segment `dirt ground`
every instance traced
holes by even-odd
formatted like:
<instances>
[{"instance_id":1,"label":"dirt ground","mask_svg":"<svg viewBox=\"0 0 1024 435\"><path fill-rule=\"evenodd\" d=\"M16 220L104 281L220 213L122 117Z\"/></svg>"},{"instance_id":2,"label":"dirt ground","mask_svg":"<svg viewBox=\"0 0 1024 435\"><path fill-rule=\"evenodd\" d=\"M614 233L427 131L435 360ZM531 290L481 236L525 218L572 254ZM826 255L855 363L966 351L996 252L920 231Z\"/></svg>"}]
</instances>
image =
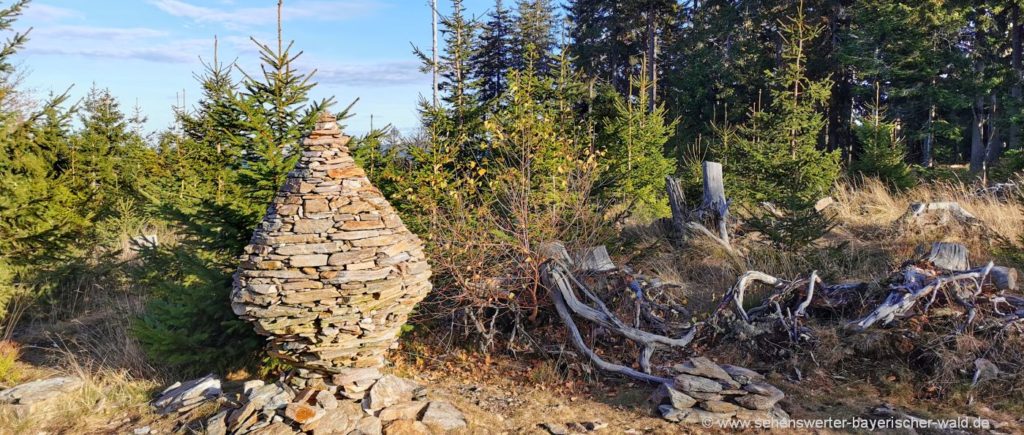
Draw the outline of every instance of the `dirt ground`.
<instances>
[{"instance_id":1,"label":"dirt ground","mask_svg":"<svg viewBox=\"0 0 1024 435\"><path fill-rule=\"evenodd\" d=\"M652 386L604 377L570 361L486 356L461 350L432 353L431 349L420 347L414 351L404 350L395 353L393 373L414 379L428 386L430 397L449 401L465 412L470 425L466 433L481 434L547 434L544 424L551 423L570 427L575 423L596 423L603 428L591 433L632 434L726 433L737 431L671 423L660 419L646 400L652 390ZM85 377L88 385L81 393L45 413L16 416L0 412L0 434L123 434L147 427L154 433L202 433L202 421L215 410L213 406L199 408L185 416L163 417L155 415L145 403L164 387L162 383L149 379L137 379L109 369L91 370L85 365L61 366L50 365L59 358L41 358L38 353L50 351L37 349L26 353L19 365L23 381L70 373ZM800 383L774 372L768 379L788 393L781 405L796 420L874 418L871 410L886 403L920 418L942 420L974 415L988 419L997 433L1024 433L1023 417L989 409L980 404L958 407L914 400L910 385L894 385L884 391L871 384L822 373L809 373ZM865 430L806 429L748 430L740 432L815 433L870 432ZM229 393L239 389L241 382L253 376L243 372L227 376L225 390ZM914 431L889 431L884 433L966 433L922 430ZM967 431L971 433L993 433L984 431Z\"/></svg>"}]
</instances>

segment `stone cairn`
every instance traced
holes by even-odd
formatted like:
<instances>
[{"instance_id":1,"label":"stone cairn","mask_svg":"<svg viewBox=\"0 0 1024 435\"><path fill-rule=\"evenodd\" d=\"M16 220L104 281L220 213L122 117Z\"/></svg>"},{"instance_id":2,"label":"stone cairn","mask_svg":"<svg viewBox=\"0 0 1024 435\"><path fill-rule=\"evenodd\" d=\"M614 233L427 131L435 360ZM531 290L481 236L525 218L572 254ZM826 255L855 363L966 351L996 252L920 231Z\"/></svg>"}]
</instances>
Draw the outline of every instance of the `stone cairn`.
<instances>
[{"instance_id":1,"label":"stone cairn","mask_svg":"<svg viewBox=\"0 0 1024 435\"><path fill-rule=\"evenodd\" d=\"M430 271L419 239L405 227L394 210L349 154L347 137L342 135L333 116L324 114L311 135L304 140L301 158L274 199L246 249L235 277L232 305L236 314L254 323L258 333L269 337L269 353L299 368L297 382L321 379L328 375L346 373L349 369L381 367L410 311L430 290Z\"/></svg>"},{"instance_id":2,"label":"stone cairn","mask_svg":"<svg viewBox=\"0 0 1024 435\"><path fill-rule=\"evenodd\" d=\"M785 396L782 391L766 382L764 376L754 371L742 367L716 364L705 357L694 357L681 364L677 364L672 368L677 374L672 384L662 384L652 395L650 399L657 407L663 419L675 422L698 424L734 419L752 421L789 420L788 414L777 405Z\"/></svg>"},{"instance_id":3,"label":"stone cairn","mask_svg":"<svg viewBox=\"0 0 1024 435\"><path fill-rule=\"evenodd\" d=\"M425 390L413 381L381 373L388 350L397 345L397 336L413 307L431 290L430 273L421 241L403 225L398 215L349 154L347 137L342 134L333 115L323 114L309 137L303 140L301 158L274 199L246 249L235 277L231 297L233 312L254 324L258 333L268 337L268 352L297 368L284 382L249 381L242 394L231 396L209 388L216 380L208 377L166 390L154 403L163 414L183 413L216 399L222 410L207 421L208 434L288 433L337 434L425 433L466 428L465 416L448 402L427 400Z\"/></svg>"}]
</instances>

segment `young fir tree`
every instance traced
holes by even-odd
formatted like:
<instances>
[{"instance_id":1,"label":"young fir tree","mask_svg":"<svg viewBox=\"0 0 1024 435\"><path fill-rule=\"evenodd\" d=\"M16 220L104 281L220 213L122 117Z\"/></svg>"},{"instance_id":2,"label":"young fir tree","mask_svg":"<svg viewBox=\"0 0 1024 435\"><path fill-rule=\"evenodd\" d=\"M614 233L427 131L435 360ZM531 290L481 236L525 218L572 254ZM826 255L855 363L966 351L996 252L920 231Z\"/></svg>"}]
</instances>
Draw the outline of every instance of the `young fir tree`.
<instances>
[{"instance_id":1,"label":"young fir tree","mask_svg":"<svg viewBox=\"0 0 1024 435\"><path fill-rule=\"evenodd\" d=\"M271 198L295 163L301 137L311 130L317 115L331 100L309 103L308 94L313 87L312 74L297 73L294 63L298 55L282 43L279 35L277 47L256 42L261 54L261 75L244 74L240 90L236 90L228 69L215 61L200 78L205 95L194 113L179 113L182 135L168 141L167 157L189 171L181 173L178 183L185 184L181 201L166 205L168 216L178 223L184 239L180 244L147 252L147 266L140 271L140 278L154 289L145 315L136 325L136 334L150 354L184 371L213 368L225 370L252 362L261 342L248 324L238 319L230 308L231 275L237 267L237 260Z\"/></svg>"},{"instance_id":2,"label":"young fir tree","mask_svg":"<svg viewBox=\"0 0 1024 435\"><path fill-rule=\"evenodd\" d=\"M629 205L633 215L642 218L653 218L663 216L668 212L664 189L665 177L675 171L675 160L664 155L665 146L675 127L675 122L666 122L664 105L657 105L654 111L649 111L650 83L643 74L632 78L632 92L625 99L616 95L613 112L603 127L603 131L598 139L600 149L605 152L601 161L605 162L602 174L605 195L616 202Z\"/></svg>"},{"instance_id":3,"label":"young fir tree","mask_svg":"<svg viewBox=\"0 0 1024 435\"><path fill-rule=\"evenodd\" d=\"M818 145L825 123L823 113L831 88L831 80L810 80L806 74L807 50L820 33L820 27L808 25L801 11L783 27L784 48L781 56L785 62L778 70L769 74L771 101L768 108L755 106L748 122L736 128L732 134L723 134L719 151L726 169L726 182L733 196L749 204L764 201L798 209L805 208L827 194L839 176L840 168L837 153L819 151Z\"/></svg>"},{"instance_id":4,"label":"young fir tree","mask_svg":"<svg viewBox=\"0 0 1024 435\"><path fill-rule=\"evenodd\" d=\"M439 73L439 88L441 104L437 106L422 104L420 110L426 126L436 138L433 142L438 145L443 141L445 149L449 149L456 154L455 158L462 162L478 162L483 156L478 145L480 139L483 106L473 94L473 64L475 31L477 24L466 17L462 0L452 0L452 14L441 18L440 25L444 46L437 65L433 65L433 60L417 48L413 50L423 63L425 71L436 67Z\"/></svg>"},{"instance_id":5,"label":"young fir tree","mask_svg":"<svg viewBox=\"0 0 1024 435\"><path fill-rule=\"evenodd\" d=\"M854 127L856 138L861 144L862 153L852 166L852 171L863 175L877 177L894 189L906 189L913 186L916 181L910 167L906 162L906 149L898 123L886 120L885 115L885 109L881 106L880 97L876 97L875 103L867 108L868 115L862 118Z\"/></svg>"},{"instance_id":6,"label":"young fir tree","mask_svg":"<svg viewBox=\"0 0 1024 435\"><path fill-rule=\"evenodd\" d=\"M471 73L480 103L485 104L492 101L504 93L507 88L507 76L512 67L513 55L511 51L512 35L510 12L504 6L502 0L495 0L494 8L489 15L489 19L478 36L476 44L477 50L471 57Z\"/></svg>"},{"instance_id":7,"label":"young fir tree","mask_svg":"<svg viewBox=\"0 0 1024 435\"><path fill-rule=\"evenodd\" d=\"M239 134L233 136L236 141L233 145L243 150L241 161L238 167L240 181L245 187L253 207L246 211L251 215L253 224L257 222L265 210L266 205L283 182L287 173L294 165L297 160L301 137L313 129L317 115L333 101L326 100L309 103L308 92L315 86L312 73L299 73L295 67L295 61L302 53L292 54L293 41L284 46L280 33L276 47L252 39L259 49L261 64L261 73L254 75L241 71L243 78L240 92L235 95L235 106L242 113Z\"/></svg>"},{"instance_id":8,"label":"young fir tree","mask_svg":"<svg viewBox=\"0 0 1024 435\"><path fill-rule=\"evenodd\" d=\"M749 220L750 224L781 248L797 250L819 238L832 227L829 219L817 213L812 205L830 191L840 174L839 151L824 152L817 148L825 123L823 111L831 91L831 80L810 80L806 74L807 51L820 33L821 27L807 25L802 6L795 16L784 25L782 35L785 43L782 54L785 64L769 76L771 87L771 102L768 108L755 107L749 121L732 131L723 129L720 136L720 153L724 164L726 183L732 196L749 205L764 201L772 203L782 212L781 217L771 213Z\"/></svg>"},{"instance_id":9,"label":"young fir tree","mask_svg":"<svg viewBox=\"0 0 1024 435\"><path fill-rule=\"evenodd\" d=\"M110 214L115 203L121 198L141 199L143 186L148 175L145 166L146 162L151 160L154 151L145 144L145 139L136 132L135 124L140 121L129 117L121 110L119 101L108 90L93 87L85 98L78 113L81 127L71 139L72 147L70 151L68 171L66 177L72 188L80 197L83 211L102 219Z\"/></svg>"}]
</instances>

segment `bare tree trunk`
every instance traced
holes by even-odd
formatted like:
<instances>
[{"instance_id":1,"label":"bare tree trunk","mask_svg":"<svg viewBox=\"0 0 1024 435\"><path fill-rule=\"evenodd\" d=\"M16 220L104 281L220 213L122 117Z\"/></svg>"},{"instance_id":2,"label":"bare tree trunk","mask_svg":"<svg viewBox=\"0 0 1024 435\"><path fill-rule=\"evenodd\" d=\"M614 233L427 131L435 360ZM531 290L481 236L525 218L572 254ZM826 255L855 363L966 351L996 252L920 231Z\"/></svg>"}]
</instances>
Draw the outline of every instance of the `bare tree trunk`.
<instances>
[{"instance_id":1,"label":"bare tree trunk","mask_svg":"<svg viewBox=\"0 0 1024 435\"><path fill-rule=\"evenodd\" d=\"M928 168L932 167L933 163L934 133L934 122L936 114L936 107L933 103L929 109L928 128L927 135L926 135L922 151L922 157L921 162L924 167Z\"/></svg>"},{"instance_id":2,"label":"bare tree trunk","mask_svg":"<svg viewBox=\"0 0 1024 435\"><path fill-rule=\"evenodd\" d=\"M647 66L649 77L649 81L650 87L649 94L648 110L653 113L656 107L658 74L657 73L657 32L655 24L655 14L653 6L648 12L647 21Z\"/></svg>"},{"instance_id":3,"label":"bare tree trunk","mask_svg":"<svg viewBox=\"0 0 1024 435\"><path fill-rule=\"evenodd\" d=\"M431 0L432 26L432 74L433 106L437 107L439 104L438 63L438 32L437 28L438 24L437 0Z\"/></svg>"},{"instance_id":4,"label":"bare tree trunk","mask_svg":"<svg viewBox=\"0 0 1024 435\"><path fill-rule=\"evenodd\" d=\"M990 95L990 106L986 118L986 154L985 158L986 164L986 168L991 167L993 162L1001 156L1004 144L1000 142L995 121L997 119L998 107L998 102L995 93Z\"/></svg>"},{"instance_id":5,"label":"bare tree trunk","mask_svg":"<svg viewBox=\"0 0 1024 435\"><path fill-rule=\"evenodd\" d=\"M977 175L983 171L985 163L985 146L983 137L984 133L985 123L984 102L982 97L977 97L972 108L973 118L971 138L970 161L970 172Z\"/></svg>"},{"instance_id":6,"label":"bare tree trunk","mask_svg":"<svg viewBox=\"0 0 1024 435\"><path fill-rule=\"evenodd\" d=\"M1019 112L1023 103L1022 99L1022 91L1021 82L1024 77L1024 68L1022 68L1022 27L1020 21L1020 6L1015 4L1012 10L1012 17L1011 38L1012 42L1011 65L1013 73L1011 81L1011 97L1013 102L1010 106ZM1011 120L1009 128L1008 149L1020 149L1020 130L1019 121Z\"/></svg>"}]
</instances>

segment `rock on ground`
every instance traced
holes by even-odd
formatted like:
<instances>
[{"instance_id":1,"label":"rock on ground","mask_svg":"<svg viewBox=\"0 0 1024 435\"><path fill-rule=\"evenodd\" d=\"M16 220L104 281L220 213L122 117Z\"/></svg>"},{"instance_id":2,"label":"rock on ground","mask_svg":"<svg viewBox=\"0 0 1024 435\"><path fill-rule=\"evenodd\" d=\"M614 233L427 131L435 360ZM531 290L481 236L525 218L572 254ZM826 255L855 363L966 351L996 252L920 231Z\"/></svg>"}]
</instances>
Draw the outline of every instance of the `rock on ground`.
<instances>
[{"instance_id":1,"label":"rock on ground","mask_svg":"<svg viewBox=\"0 0 1024 435\"><path fill-rule=\"evenodd\" d=\"M445 402L432 401L427 406L423 414L421 421L428 425L440 428L446 431L450 431L461 428L465 428L467 426L464 415L459 410L449 403Z\"/></svg>"},{"instance_id":2,"label":"rock on ground","mask_svg":"<svg viewBox=\"0 0 1024 435\"><path fill-rule=\"evenodd\" d=\"M178 382L165 389L156 400L152 403L159 414L163 415L175 412L185 412L194 408L203 402L218 397L221 393L221 381L212 374L201 378L182 383Z\"/></svg>"},{"instance_id":3,"label":"rock on ground","mask_svg":"<svg viewBox=\"0 0 1024 435\"><path fill-rule=\"evenodd\" d=\"M29 405L53 399L76 390L83 386L84 382L81 378L70 376L68 377L59 377L29 382L1 391L0 392L0 404L12 404Z\"/></svg>"},{"instance_id":4,"label":"rock on ground","mask_svg":"<svg viewBox=\"0 0 1024 435\"><path fill-rule=\"evenodd\" d=\"M375 411L394 405L401 402L409 401L421 393L422 387L413 381L392 375L387 375L382 377L370 388L369 393L364 400L365 408Z\"/></svg>"}]
</instances>

